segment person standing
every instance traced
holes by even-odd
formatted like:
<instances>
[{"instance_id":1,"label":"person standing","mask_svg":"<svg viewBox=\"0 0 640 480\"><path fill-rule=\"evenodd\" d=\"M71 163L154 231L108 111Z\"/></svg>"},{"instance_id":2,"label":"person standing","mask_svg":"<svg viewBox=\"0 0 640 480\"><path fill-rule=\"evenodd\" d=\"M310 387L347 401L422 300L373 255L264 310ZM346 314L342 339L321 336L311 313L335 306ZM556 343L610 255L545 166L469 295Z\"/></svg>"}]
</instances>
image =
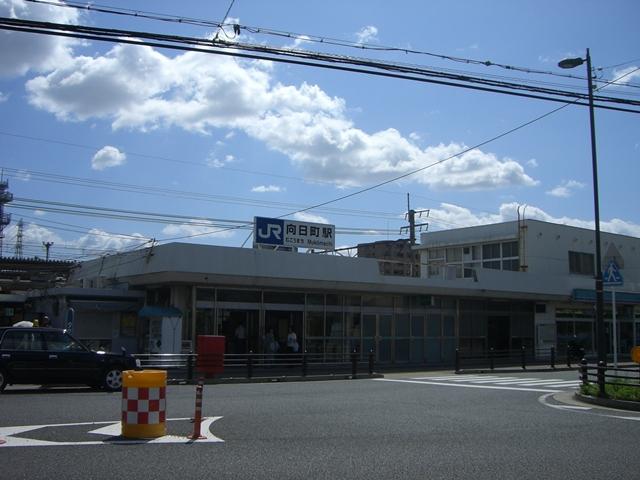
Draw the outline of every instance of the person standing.
<instances>
[{"instance_id":1,"label":"person standing","mask_svg":"<svg viewBox=\"0 0 640 480\"><path fill-rule=\"evenodd\" d=\"M235 344L236 353L245 353L246 349L246 330L243 323L239 323L235 330Z\"/></svg>"},{"instance_id":2,"label":"person standing","mask_svg":"<svg viewBox=\"0 0 640 480\"><path fill-rule=\"evenodd\" d=\"M295 332L291 326L287 337L287 352L290 353L297 353L299 349L299 345L297 341L297 336Z\"/></svg>"}]
</instances>

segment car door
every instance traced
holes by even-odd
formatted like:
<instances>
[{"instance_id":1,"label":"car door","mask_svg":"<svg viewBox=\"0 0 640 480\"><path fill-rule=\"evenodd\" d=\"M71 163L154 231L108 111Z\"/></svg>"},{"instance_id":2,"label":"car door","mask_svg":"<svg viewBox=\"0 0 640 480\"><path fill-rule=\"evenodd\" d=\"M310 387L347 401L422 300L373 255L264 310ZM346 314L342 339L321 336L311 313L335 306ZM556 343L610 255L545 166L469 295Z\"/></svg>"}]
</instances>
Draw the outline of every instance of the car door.
<instances>
[{"instance_id":1,"label":"car door","mask_svg":"<svg viewBox=\"0 0 640 480\"><path fill-rule=\"evenodd\" d=\"M45 331L43 334L48 356L48 375L50 383L68 384L91 383L95 381L99 376L99 368L97 354L92 352L68 334L61 331Z\"/></svg>"},{"instance_id":2,"label":"car door","mask_svg":"<svg viewBox=\"0 0 640 480\"><path fill-rule=\"evenodd\" d=\"M44 347L42 335L35 329L14 329L6 331L4 336L0 345L0 355L5 366L10 382L18 384L40 384L45 382L47 377L47 369L48 355Z\"/></svg>"}]
</instances>

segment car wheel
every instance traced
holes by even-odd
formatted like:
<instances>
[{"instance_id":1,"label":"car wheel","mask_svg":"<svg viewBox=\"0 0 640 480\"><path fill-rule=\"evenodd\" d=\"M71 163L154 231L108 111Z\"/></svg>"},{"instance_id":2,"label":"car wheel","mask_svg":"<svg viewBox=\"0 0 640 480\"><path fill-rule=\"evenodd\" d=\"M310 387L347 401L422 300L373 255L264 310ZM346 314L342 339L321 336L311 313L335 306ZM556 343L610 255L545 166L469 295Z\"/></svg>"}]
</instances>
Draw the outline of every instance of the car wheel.
<instances>
[{"instance_id":1,"label":"car wheel","mask_svg":"<svg viewBox=\"0 0 640 480\"><path fill-rule=\"evenodd\" d=\"M105 371L103 378L103 384L104 388L108 391L116 391L121 389L122 385L122 369L118 367L112 367Z\"/></svg>"},{"instance_id":2,"label":"car wheel","mask_svg":"<svg viewBox=\"0 0 640 480\"><path fill-rule=\"evenodd\" d=\"M3 391L7 383L7 379L6 374L4 371L5 370L0 369L0 392Z\"/></svg>"}]
</instances>

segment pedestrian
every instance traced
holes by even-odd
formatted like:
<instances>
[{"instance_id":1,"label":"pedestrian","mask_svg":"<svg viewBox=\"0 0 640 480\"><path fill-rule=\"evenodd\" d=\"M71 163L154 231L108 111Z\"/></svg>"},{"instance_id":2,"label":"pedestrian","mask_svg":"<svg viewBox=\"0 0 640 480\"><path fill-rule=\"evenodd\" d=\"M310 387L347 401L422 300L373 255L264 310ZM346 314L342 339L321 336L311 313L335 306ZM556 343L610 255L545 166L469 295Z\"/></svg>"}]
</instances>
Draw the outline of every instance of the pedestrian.
<instances>
[{"instance_id":1,"label":"pedestrian","mask_svg":"<svg viewBox=\"0 0 640 480\"><path fill-rule=\"evenodd\" d=\"M299 345L297 341L297 336L295 332L291 326L287 337L287 349L288 353L297 353L299 349Z\"/></svg>"},{"instance_id":2,"label":"pedestrian","mask_svg":"<svg viewBox=\"0 0 640 480\"><path fill-rule=\"evenodd\" d=\"M235 353L245 353L246 335L246 331L245 327L243 323L239 323L235 330Z\"/></svg>"}]
</instances>

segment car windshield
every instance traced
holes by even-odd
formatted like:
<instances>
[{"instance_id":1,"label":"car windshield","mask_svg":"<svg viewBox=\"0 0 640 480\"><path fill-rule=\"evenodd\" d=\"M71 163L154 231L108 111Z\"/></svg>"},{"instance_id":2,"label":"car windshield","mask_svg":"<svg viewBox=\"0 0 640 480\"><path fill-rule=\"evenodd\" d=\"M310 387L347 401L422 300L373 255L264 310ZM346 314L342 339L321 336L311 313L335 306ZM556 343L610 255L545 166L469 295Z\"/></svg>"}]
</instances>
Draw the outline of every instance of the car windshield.
<instances>
[{"instance_id":1,"label":"car windshield","mask_svg":"<svg viewBox=\"0 0 640 480\"><path fill-rule=\"evenodd\" d=\"M86 351L85 347L70 336L63 332L41 332L44 336L46 347L48 351Z\"/></svg>"}]
</instances>

